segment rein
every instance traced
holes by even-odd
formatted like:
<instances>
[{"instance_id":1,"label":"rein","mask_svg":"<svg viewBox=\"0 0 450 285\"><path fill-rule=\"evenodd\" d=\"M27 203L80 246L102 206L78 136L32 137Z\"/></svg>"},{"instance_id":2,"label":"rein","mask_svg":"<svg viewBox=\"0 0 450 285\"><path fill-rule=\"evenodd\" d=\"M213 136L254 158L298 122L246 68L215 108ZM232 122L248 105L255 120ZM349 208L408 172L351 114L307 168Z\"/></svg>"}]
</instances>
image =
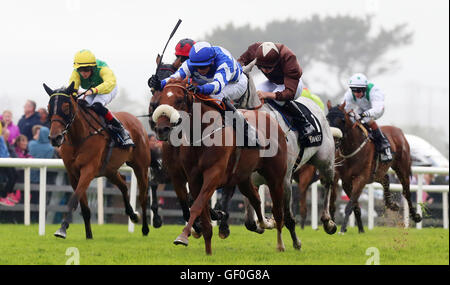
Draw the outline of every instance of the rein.
<instances>
[{"instance_id":1,"label":"rein","mask_svg":"<svg viewBox=\"0 0 450 285\"><path fill-rule=\"evenodd\" d=\"M367 130L364 128L360 122L356 120L352 127L352 129L356 127L357 126L363 133L365 137L365 139L361 145L354 151L351 153L347 155L344 155L339 147L338 152L339 156L343 158L344 160L352 157L356 155L370 140ZM342 163L343 161L339 162Z\"/></svg>"}]
</instances>

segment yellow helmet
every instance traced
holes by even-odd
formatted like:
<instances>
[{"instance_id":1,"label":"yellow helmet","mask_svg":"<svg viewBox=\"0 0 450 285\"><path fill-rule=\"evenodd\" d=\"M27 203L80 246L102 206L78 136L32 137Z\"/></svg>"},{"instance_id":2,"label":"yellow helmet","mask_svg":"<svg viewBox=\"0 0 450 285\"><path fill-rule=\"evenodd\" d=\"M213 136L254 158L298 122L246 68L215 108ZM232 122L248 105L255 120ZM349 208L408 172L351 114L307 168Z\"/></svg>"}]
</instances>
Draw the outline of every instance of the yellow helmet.
<instances>
[{"instance_id":1,"label":"yellow helmet","mask_svg":"<svg viewBox=\"0 0 450 285\"><path fill-rule=\"evenodd\" d=\"M73 67L76 69L80 68L81 67L92 66L96 66L97 65L95 56L91 51L84 49L77 52L74 57L74 63Z\"/></svg>"}]
</instances>

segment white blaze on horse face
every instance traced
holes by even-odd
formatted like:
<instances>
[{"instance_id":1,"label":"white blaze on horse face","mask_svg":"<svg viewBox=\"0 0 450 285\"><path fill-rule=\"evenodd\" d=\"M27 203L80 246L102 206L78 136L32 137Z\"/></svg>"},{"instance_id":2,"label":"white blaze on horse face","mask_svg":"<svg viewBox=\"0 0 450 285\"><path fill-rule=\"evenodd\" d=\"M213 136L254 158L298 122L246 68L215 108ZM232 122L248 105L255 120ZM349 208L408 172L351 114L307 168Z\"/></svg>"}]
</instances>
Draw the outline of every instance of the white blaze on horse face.
<instances>
[{"instance_id":1,"label":"white blaze on horse face","mask_svg":"<svg viewBox=\"0 0 450 285\"><path fill-rule=\"evenodd\" d=\"M166 97L170 97L173 96L173 92L169 91L166 95L168 96Z\"/></svg>"}]
</instances>

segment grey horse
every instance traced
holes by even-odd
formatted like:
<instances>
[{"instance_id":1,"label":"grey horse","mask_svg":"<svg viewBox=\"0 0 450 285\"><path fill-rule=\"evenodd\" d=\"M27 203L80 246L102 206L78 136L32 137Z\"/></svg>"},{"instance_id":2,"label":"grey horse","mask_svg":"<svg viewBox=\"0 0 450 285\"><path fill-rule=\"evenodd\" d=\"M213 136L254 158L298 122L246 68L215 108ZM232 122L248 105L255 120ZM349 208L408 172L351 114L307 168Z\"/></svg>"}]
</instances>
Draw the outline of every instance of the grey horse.
<instances>
[{"instance_id":1,"label":"grey horse","mask_svg":"<svg viewBox=\"0 0 450 285\"><path fill-rule=\"evenodd\" d=\"M292 213L292 174L302 166L307 163L314 165L319 171L325 185L326 193L324 203L324 208L321 218L325 231L329 234L334 234L337 228L330 215L328 206L330 202L331 188L334 177L334 170L335 148L333 135L323 110L320 109L315 102L307 98L300 97L296 100L307 107L315 116L318 119L322 129L322 144L319 146L305 148L303 154L301 161L296 163L300 153L300 147L298 144L298 134L287 125L282 116L277 110L267 103L262 104L256 93L256 88L250 72L253 66L251 62L248 66L244 67L244 71L247 75L249 79L249 87L247 93L243 95L239 103L238 108L247 109L252 109L259 108L260 111L268 112L272 117L276 119L284 132L286 137L288 149L287 170L284 180L284 211L285 225L290 232L293 243L294 249L300 249L301 243L297 237L295 231L295 220ZM256 232L261 233L265 230L259 228L254 211L249 202L244 198L246 208L245 215L245 224L248 229ZM220 237L225 238L229 233L227 220L223 219L219 225ZM225 211L234 191L226 190L220 208ZM252 180L256 187L265 184L264 180L259 174L254 172Z\"/></svg>"}]
</instances>

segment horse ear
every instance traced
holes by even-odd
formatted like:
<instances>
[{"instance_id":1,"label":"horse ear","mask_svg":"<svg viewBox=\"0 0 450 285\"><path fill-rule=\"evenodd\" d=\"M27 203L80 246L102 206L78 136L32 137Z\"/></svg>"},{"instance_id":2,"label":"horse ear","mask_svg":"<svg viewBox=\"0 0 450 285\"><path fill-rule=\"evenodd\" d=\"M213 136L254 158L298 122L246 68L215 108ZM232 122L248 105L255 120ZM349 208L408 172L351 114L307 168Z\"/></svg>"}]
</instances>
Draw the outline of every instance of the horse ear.
<instances>
[{"instance_id":1,"label":"horse ear","mask_svg":"<svg viewBox=\"0 0 450 285\"><path fill-rule=\"evenodd\" d=\"M159 53L156 58L156 63L157 65L160 64L161 60L161 57Z\"/></svg>"},{"instance_id":2,"label":"horse ear","mask_svg":"<svg viewBox=\"0 0 450 285\"><path fill-rule=\"evenodd\" d=\"M71 95L74 91L74 86L75 82L73 80L67 89L68 96L69 95Z\"/></svg>"},{"instance_id":3,"label":"horse ear","mask_svg":"<svg viewBox=\"0 0 450 285\"><path fill-rule=\"evenodd\" d=\"M55 92L50 88L44 83L43 82L43 86L48 95L50 96Z\"/></svg>"},{"instance_id":4,"label":"horse ear","mask_svg":"<svg viewBox=\"0 0 450 285\"><path fill-rule=\"evenodd\" d=\"M342 110L344 110L344 109L346 105L346 101L345 101L338 107Z\"/></svg>"},{"instance_id":5,"label":"horse ear","mask_svg":"<svg viewBox=\"0 0 450 285\"><path fill-rule=\"evenodd\" d=\"M329 111L332 107L331 101L329 99L327 102L327 107Z\"/></svg>"}]
</instances>

